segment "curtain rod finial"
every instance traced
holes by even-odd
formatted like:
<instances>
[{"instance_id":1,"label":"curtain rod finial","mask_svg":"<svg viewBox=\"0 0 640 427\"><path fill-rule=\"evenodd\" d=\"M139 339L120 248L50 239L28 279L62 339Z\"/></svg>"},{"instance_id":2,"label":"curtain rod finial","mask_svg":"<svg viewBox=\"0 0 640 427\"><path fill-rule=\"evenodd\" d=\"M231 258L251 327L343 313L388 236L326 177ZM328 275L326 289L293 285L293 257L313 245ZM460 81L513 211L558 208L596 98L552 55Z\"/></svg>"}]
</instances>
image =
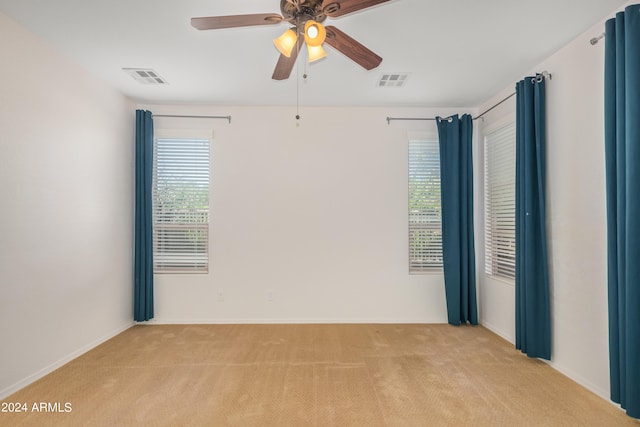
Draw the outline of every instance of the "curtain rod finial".
<instances>
[{"instance_id":1,"label":"curtain rod finial","mask_svg":"<svg viewBox=\"0 0 640 427\"><path fill-rule=\"evenodd\" d=\"M605 33L602 33L602 34L596 37L591 38L590 40L590 44L592 45L596 45L601 39L605 37Z\"/></svg>"}]
</instances>

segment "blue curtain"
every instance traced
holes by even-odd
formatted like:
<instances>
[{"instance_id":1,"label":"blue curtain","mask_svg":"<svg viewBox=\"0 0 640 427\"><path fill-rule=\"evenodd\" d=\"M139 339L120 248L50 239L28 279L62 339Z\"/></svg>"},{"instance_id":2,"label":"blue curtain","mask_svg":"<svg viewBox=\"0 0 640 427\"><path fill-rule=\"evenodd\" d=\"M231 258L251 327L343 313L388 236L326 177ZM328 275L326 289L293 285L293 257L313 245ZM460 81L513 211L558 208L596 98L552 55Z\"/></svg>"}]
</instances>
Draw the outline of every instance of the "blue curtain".
<instances>
[{"instance_id":1,"label":"blue curtain","mask_svg":"<svg viewBox=\"0 0 640 427\"><path fill-rule=\"evenodd\" d=\"M135 209L134 266L134 321L146 321L152 319L154 315L153 290L153 257L152 234L152 178L153 156L153 124L152 113L148 111L136 110L136 119L135 164Z\"/></svg>"},{"instance_id":2,"label":"blue curtain","mask_svg":"<svg viewBox=\"0 0 640 427\"><path fill-rule=\"evenodd\" d=\"M631 5L606 23L605 54L605 146L607 213L608 296L611 399L621 405L631 417L640 418L640 5Z\"/></svg>"},{"instance_id":3,"label":"blue curtain","mask_svg":"<svg viewBox=\"0 0 640 427\"><path fill-rule=\"evenodd\" d=\"M516 236L516 274L515 281L516 303L516 347L529 356L551 360L551 330L545 208L545 128L545 78L541 74L534 77L528 77L516 84Z\"/></svg>"},{"instance_id":4,"label":"blue curtain","mask_svg":"<svg viewBox=\"0 0 640 427\"><path fill-rule=\"evenodd\" d=\"M437 123L439 138L441 190L443 263L448 322L453 325L464 323L477 324L476 282L474 240L472 139L473 123L471 116L465 114L460 119L457 115L444 119L437 117Z\"/></svg>"}]
</instances>

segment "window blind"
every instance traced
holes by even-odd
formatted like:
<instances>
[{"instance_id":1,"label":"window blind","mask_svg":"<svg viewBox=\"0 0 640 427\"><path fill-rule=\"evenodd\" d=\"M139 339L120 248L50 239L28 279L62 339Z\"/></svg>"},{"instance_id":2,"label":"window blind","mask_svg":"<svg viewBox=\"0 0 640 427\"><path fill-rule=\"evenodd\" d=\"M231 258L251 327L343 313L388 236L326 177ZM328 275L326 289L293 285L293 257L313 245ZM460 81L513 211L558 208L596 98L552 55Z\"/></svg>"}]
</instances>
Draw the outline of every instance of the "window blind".
<instances>
[{"instance_id":1,"label":"window blind","mask_svg":"<svg viewBox=\"0 0 640 427\"><path fill-rule=\"evenodd\" d=\"M157 138L155 142L154 155L152 196L153 200L153 225L154 269L155 273L204 273L208 271L209 223L210 152L210 140L203 139Z\"/></svg>"},{"instance_id":2,"label":"window blind","mask_svg":"<svg viewBox=\"0 0 640 427\"><path fill-rule=\"evenodd\" d=\"M440 176L439 146L437 141L410 140L409 145L409 163L408 167L409 177L409 273L416 273L425 272L442 269L442 242L441 219Z\"/></svg>"},{"instance_id":3,"label":"window blind","mask_svg":"<svg viewBox=\"0 0 640 427\"><path fill-rule=\"evenodd\" d=\"M515 279L515 167L516 163L515 152L515 122L488 134L485 138L485 250L485 272L491 275L511 279Z\"/></svg>"}]
</instances>

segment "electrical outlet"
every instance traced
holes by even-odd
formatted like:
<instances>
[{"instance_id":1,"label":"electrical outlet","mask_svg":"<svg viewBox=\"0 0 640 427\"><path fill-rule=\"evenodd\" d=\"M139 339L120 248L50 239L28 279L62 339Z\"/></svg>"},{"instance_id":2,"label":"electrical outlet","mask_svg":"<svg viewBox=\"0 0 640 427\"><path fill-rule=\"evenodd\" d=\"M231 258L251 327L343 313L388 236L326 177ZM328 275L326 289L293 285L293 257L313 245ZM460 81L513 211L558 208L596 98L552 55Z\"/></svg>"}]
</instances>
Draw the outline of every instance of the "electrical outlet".
<instances>
[{"instance_id":1,"label":"electrical outlet","mask_svg":"<svg viewBox=\"0 0 640 427\"><path fill-rule=\"evenodd\" d=\"M266 293L266 300L269 302L273 302L274 300L274 291L272 290L267 290Z\"/></svg>"},{"instance_id":2,"label":"electrical outlet","mask_svg":"<svg viewBox=\"0 0 640 427\"><path fill-rule=\"evenodd\" d=\"M217 292L217 301L220 302L224 302L224 291L220 290L218 291Z\"/></svg>"}]
</instances>

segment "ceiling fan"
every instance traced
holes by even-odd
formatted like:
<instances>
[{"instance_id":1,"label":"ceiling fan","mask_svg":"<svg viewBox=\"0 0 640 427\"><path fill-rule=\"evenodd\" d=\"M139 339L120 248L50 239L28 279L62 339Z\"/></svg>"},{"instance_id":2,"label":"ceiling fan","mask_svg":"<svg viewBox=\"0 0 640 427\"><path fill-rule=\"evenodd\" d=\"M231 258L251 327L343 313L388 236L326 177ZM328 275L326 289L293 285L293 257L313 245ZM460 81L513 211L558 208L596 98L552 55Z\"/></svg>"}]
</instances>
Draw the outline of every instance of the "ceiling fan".
<instances>
[{"instance_id":1,"label":"ceiling fan","mask_svg":"<svg viewBox=\"0 0 640 427\"><path fill-rule=\"evenodd\" d=\"M292 25L283 35L274 40L275 45L281 53L272 76L276 80L283 80L289 78L299 52L303 44L307 45L310 63L327 55L321 46L324 42L336 49L367 70L375 69L381 62L382 58L334 26L323 26L322 22L328 17L335 18L389 1L390 0L280 0L281 14L270 13L191 18L191 25L199 30L221 29L247 26L274 25L284 21Z\"/></svg>"}]
</instances>

